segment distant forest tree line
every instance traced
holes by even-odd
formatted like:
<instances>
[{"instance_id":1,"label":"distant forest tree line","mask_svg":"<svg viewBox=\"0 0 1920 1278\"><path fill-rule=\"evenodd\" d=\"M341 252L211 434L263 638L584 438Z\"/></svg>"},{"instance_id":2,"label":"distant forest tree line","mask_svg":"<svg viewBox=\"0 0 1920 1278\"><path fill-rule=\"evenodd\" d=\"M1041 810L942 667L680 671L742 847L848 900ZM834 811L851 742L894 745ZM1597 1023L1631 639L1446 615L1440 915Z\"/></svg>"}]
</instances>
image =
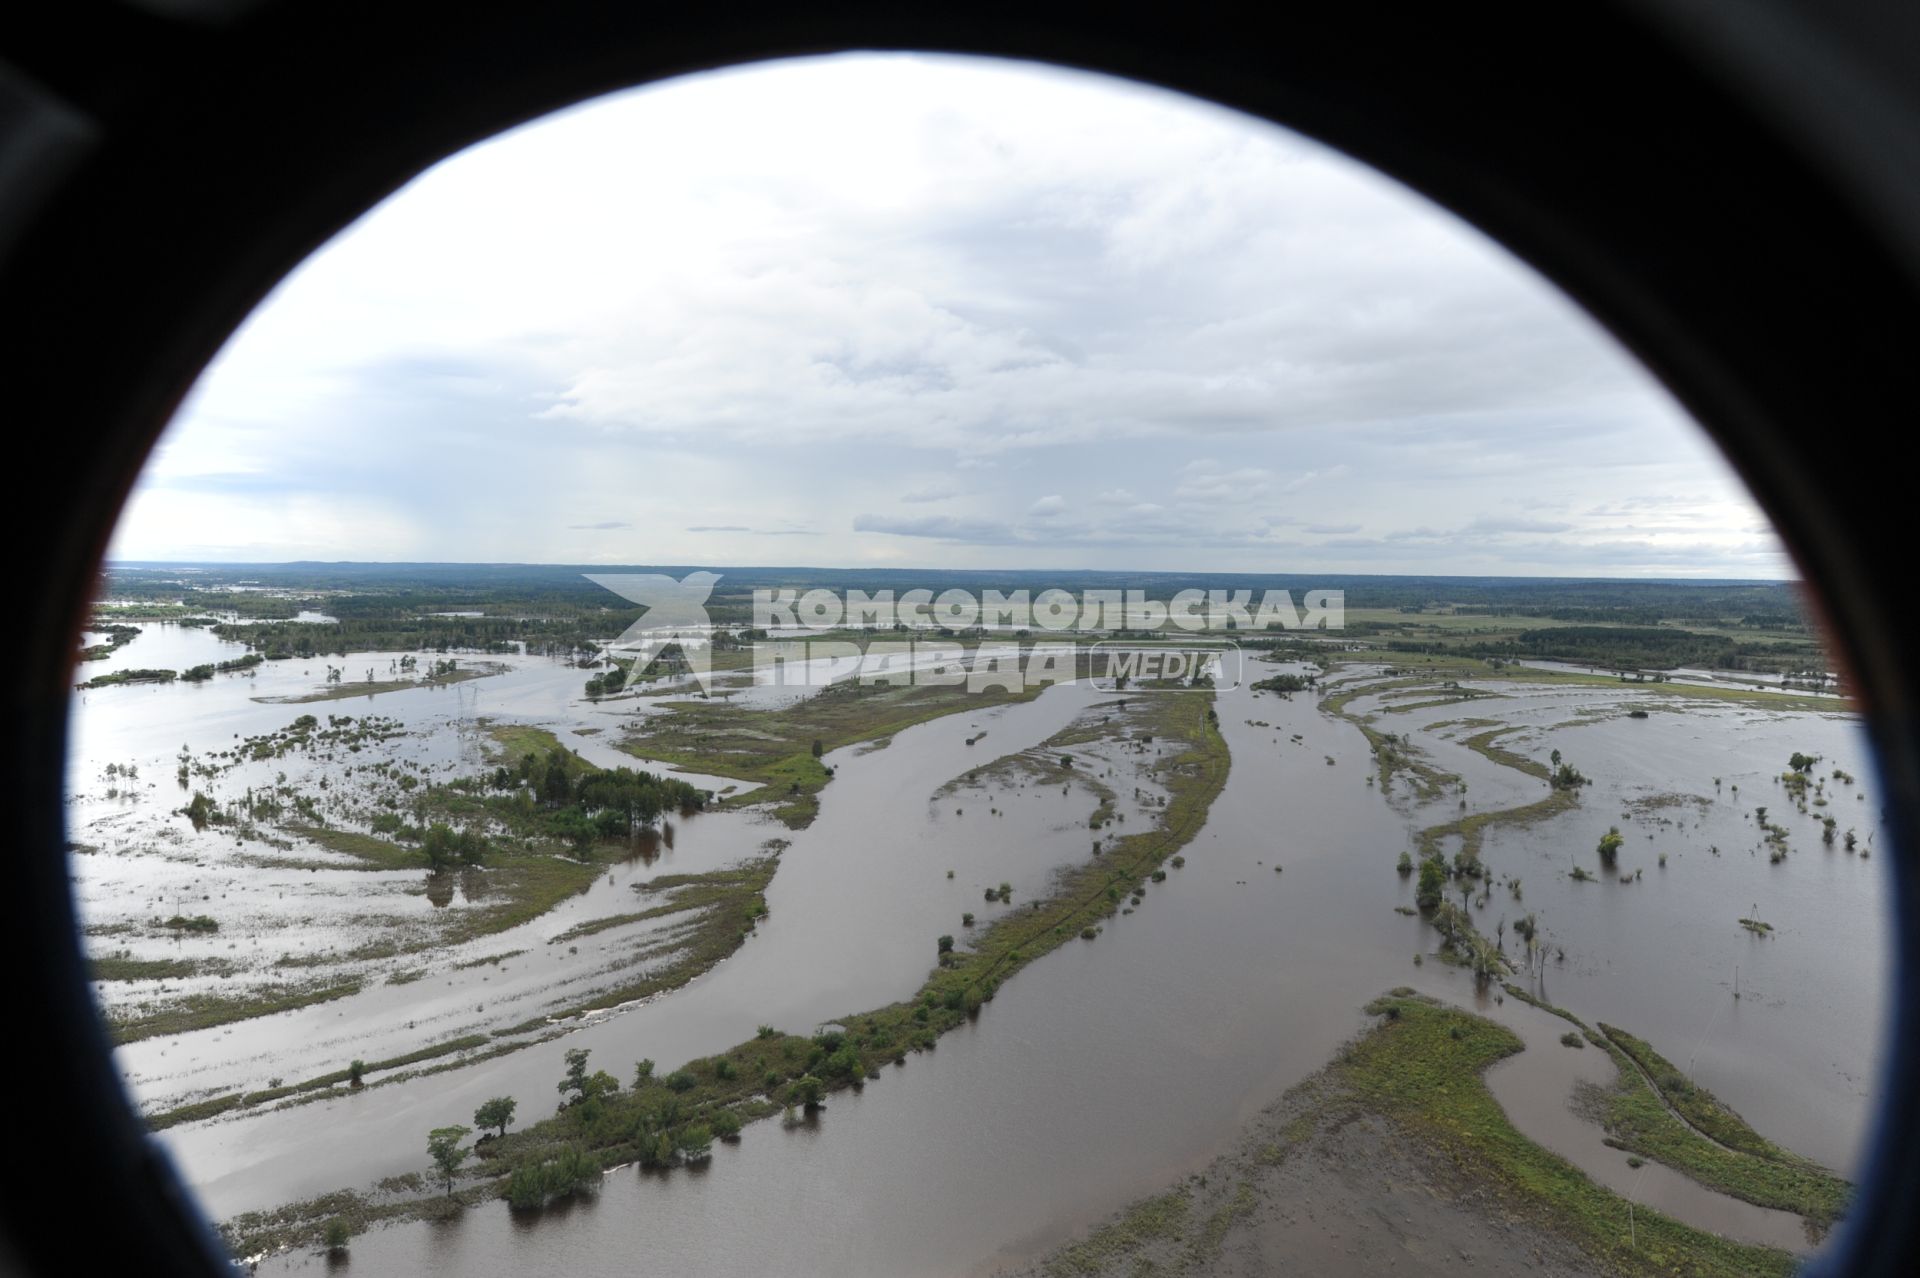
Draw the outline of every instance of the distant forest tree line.
<instances>
[{"instance_id":1,"label":"distant forest tree line","mask_svg":"<svg viewBox=\"0 0 1920 1278\"><path fill-rule=\"evenodd\" d=\"M1569 626L1528 630L1505 640L1443 644L1391 639L1385 646L1395 652L1439 652L1490 658L1525 658L1557 660L1612 669L1670 669L1686 667L1773 672L1824 671L1827 667L1825 653L1818 643L1748 643L1724 636L1666 627Z\"/></svg>"},{"instance_id":2,"label":"distant forest tree line","mask_svg":"<svg viewBox=\"0 0 1920 1278\"><path fill-rule=\"evenodd\" d=\"M717 625L741 626L751 622L753 591L761 589L893 591L963 589L971 592L1137 590L1162 603L1181 590L1290 591L1298 602L1311 589L1341 589L1347 610L1397 611L1405 622L1348 616L1346 634L1358 638L1422 630L1424 615L1532 617L1575 624L1485 643L1487 656L1554 656L1596 663L1654 667L1698 663L1736 669L1818 669L1826 666L1794 583L1617 581L1535 578L843 569L725 568L705 611ZM562 654L595 651L643 613L583 574L641 570L682 577L695 566L384 564L179 565L116 565L104 573L100 592L128 615L213 612L233 614L252 624L218 623L213 630L270 658L335 656L357 651L507 651L522 643L532 651ZM1687 629L1688 625L1806 635L1806 644L1750 645ZM323 611L338 622L309 624L292 620L304 609ZM1405 651L1427 650L1410 638Z\"/></svg>"}]
</instances>

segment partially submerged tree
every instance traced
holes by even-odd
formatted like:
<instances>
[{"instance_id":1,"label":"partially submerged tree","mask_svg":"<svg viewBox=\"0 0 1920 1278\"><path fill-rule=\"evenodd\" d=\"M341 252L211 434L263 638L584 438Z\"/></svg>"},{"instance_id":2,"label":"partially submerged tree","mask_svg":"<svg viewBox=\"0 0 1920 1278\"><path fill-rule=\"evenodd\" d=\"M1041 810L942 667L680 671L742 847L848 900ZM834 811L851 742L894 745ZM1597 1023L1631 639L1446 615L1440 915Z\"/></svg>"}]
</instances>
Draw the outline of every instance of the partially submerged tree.
<instances>
[{"instance_id":1,"label":"partially submerged tree","mask_svg":"<svg viewBox=\"0 0 1920 1278\"><path fill-rule=\"evenodd\" d=\"M1421 861L1415 901L1421 910L1431 912L1440 905L1447 877L1445 866L1437 857L1429 857Z\"/></svg>"},{"instance_id":2,"label":"partially submerged tree","mask_svg":"<svg viewBox=\"0 0 1920 1278\"><path fill-rule=\"evenodd\" d=\"M453 1178L471 1151L461 1145L472 1129L456 1125L434 1129L429 1133L428 1151L436 1167L444 1178L447 1192L451 1194Z\"/></svg>"}]
</instances>

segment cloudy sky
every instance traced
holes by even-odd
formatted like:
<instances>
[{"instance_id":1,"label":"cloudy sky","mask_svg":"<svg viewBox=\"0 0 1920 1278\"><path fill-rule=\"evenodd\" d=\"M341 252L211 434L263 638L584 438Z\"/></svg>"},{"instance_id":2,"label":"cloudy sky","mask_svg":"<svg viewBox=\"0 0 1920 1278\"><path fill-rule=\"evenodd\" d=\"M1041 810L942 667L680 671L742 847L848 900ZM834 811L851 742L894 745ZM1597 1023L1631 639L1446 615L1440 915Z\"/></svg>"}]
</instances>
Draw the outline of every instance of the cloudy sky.
<instances>
[{"instance_id":1,"label":"cloudy sky","mask_svg":"<svg viewBox=\"0 0 1920 1278\"><path fill-rule=\"evenodd\" d=\"M505 561L1772 577L1791 573L1763 517L1686 414L1586 316L1474 231L1371 171L1294 135L1161 92L1065 72L950 59L865 55L734 70L616 96L538 122L448 160L369 213L283 283L210 368L152 460L113 546L116 559Z\"/></svg>"}]
</instances>

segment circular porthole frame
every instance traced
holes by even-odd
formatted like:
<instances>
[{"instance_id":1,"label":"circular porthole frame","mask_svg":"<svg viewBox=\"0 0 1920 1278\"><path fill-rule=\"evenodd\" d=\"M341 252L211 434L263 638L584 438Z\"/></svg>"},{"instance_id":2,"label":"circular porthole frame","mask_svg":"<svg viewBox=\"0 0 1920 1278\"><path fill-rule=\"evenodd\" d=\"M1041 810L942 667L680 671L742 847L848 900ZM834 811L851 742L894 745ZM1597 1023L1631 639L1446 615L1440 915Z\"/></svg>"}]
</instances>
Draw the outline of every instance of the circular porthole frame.
<instances>
[{"instance_id":1,"label":"circular porthole frame","mask_svg":"<svg viewBox=\"0 0 1920 1278\"><path fill-rule=\"evenodd\" d=\"M4 476L24 583L22 613L6 633L4 760L17 807L1 931L19 1092L31 1087L46 1135L4 1162L0 1270L51 1274L72 1268L189 1276L222 1272L217 1244L126 1100L86 984L66 866L63 771L74 646L116 516L154 441L201 369L274 284L335 232L437 159L518 123L610 91L721 65L861 49L915 49L1043 61L1152 82L1264 117L1350 152L1474 223L1566 290L1635 352L1714 435L1789 543L1868 719L1896 846L1888 881L1899 952L1872 1154L1854 1209L1814 1267L1847 1275L1914 1272L1920 1100L1899 1085L1920 1063L1920 878L1906 858L1920 814L1920 692L1903 638L1906 477L1880 453L1882 426L1912 418L1920 387L1920 96L1920 48L1910 4L1614 0L1582 6L1349 3L1312 5L842 2L699 6L487 0L128 0L114 5L21 1L0 24L0 351L14 459ZM73 1193L109 1204L108 1221L79 1237L70 1226Z\"/></svg>"}]
</instances>

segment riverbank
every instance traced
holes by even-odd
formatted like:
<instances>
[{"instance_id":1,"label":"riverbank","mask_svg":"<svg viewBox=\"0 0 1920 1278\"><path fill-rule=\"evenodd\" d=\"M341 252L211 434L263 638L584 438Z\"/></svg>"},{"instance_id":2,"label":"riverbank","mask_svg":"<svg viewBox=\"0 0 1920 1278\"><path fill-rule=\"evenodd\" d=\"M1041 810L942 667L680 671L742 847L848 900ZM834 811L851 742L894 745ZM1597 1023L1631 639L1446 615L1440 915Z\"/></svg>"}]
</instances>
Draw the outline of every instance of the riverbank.
<instances>
[{"instance_id":1,"label":"riverbank","mask_svg":"<svg viewBox=\"0 0 1920 1278\"><path fill-rule=\"evenodd\" d=\"M1104 1278L1135 1274L1255 1275L1297 1269L1303 1272L1372 1272L1410 1261L1420 1273L1454 1269L1478 1275L1530 1273L1723 1276L1791 1273L1796 1259L1787 1252L1729 1242L1630 1204L1517 1131L1485 1085L1484 1070L1522 1048L1518 1037L1501 1025L1408 990L1398 990L1368 1006L1376 1022L1321 1072L1291 1089L1250 1123L1235 1147L1161 1194L1136 1202L1106 1223L1024 1271L1023 1278Z\"/></svg>"}]
</instances>

